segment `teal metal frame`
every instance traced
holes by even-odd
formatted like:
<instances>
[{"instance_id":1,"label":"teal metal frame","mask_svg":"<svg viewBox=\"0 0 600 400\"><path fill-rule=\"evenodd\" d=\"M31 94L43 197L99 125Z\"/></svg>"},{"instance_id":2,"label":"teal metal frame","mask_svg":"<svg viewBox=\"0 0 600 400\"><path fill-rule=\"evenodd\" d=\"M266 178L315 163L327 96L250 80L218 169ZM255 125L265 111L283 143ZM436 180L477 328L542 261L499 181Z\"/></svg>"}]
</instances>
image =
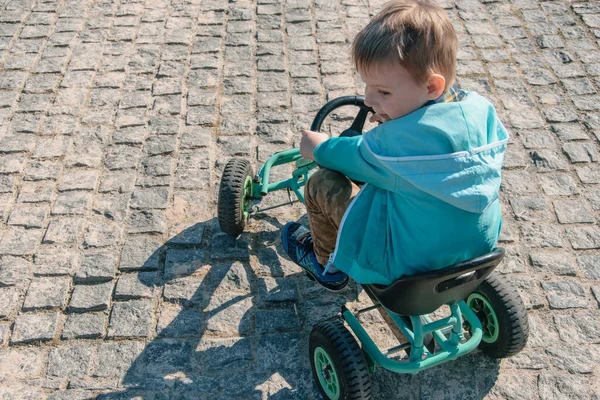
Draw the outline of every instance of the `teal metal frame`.
<instances>
[{"instance_id":1,"label":"teal metal frame","mask_svg":"<svg viewBox=\"0 0 600 400\"><path fill-rule=\"evenodd\" d=\"M302 188L306 183L311 174L311 170L317 167L316 162L305 159L301 156L299 148L292 149L276 153L267 160L261 167L257 174L258 182L253 182L252 191L252 198L259 199L269 193L277 190L286 189L291 189L302 203L304 203L304 192ZM295 162L297 167L292 174L292 178L271 183L270 180L270 174L271 168L280 165L285 164Z\"/></svg>"},{"instance_id":2,"label":"teal metal frame","mask_svg":"<svg viewBox=\"0 0 600 400\"><path fill-rule=\"evenodd\" d=\"M474 350L479 344L483 335L481 322L465 302L461 300L458 304L450 305L451 314L447 317L434 321L427 315L419 316L410 316L412 330L400 316L384 308L394 322L410 342L387 350L384 354L370 337L353 312L344 307L342 311L342 316L362 344L363 350L371 366L380 365L384 368L393 372L416 374L421 371L457 358ZM295 148L273 154L262 166L253 181L251 198L259 199L271 192L284 189L291 189L303 204L305 200L303 188L317 164L302 157L298 148ZM274 182L270 182L271 167L296 162L296 168L289 179ZM434 338L441 348L440 352L432 353L424 346L423 340L426 333L432 333ZM410 347L411 348L409 361L394 360L387 356ZM463 328L463 318L471 325L471 337L464 342ZM356 311L357 314L384 306L379 305ZM450 336L446 337L445 331L449 331ZM421 318L427 323L422 324Z\"/></svg>"},{"instance_id":3,"label":"teal metal frame","mask_svg":"<svg viewBox=\"0 0 600 400\"><path fill-rule=\"evenodd\" d=\"M478 346L482 338L482 327L481 323L475 314L463 300L457 304L450 305L451 314L447 317L434 321L427 315L419 316L409 316L414 329L410 329L401 316L384 308L395 323L409 341L409 343L382 352L370 337L353 312L344 307L342 312L342 316L362 344L362 348L371 366L380 365L384 368L393 372L415 374L425 369L450 361L470 352ZM425 333L432 333L434 338L441 348L439 352L431 353L423 344ZM394 360L387 356L410 347L410 358L406 360ZM471 325L471 337L464 342L463 327L463 318ZM357 314L382 306L381 305L362 310L357 310ZM446 337L445 331L449 331L450 335ZM421 323L421 318L427 323Z\"/></svg>"}]
</instances>

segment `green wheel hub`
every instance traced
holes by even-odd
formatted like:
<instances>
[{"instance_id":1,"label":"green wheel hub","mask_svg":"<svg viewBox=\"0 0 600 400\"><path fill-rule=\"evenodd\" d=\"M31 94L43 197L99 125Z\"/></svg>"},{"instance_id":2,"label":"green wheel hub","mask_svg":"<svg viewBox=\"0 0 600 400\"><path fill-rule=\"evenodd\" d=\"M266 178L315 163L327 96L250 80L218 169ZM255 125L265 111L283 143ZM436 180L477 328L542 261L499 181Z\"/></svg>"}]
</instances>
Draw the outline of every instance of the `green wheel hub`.
<instances>
[{"instance_id":1,"label":"green wheel hub","mask_svg":"<svg viewBox=\"0 0 600 400\"><path fill-rule=\"evenodd\" d=\"M478 293L472 293L467 300L467 304L475 313L482 324L483 334L482 341L486 343L493 343L497 341L499 336L499 324L497 316L490 302L485 297Z\"/></svg>"},{"instance_id":2,"label":"green wheel hub","mask_svg":"<svg viewBox=\"0 0 600 400\"><path fill-rule=\"evenodd\" d=\"M321 347L317 347L313 353L315 368L318 375L319 383L327 395L332 400L338 400L340 395L340 383L332 360L327 352Z\"/></svg>"},{"instance_id":3,"label":"green wheel hub","mask_svg":"<svg viewBox=\"0 0 600 400\"><path fill-rule=\"evenodd\" d=\"M246 220L248 219L250 210L249 209L252 192L252 178L248 176L245 181L244 186L242 197L242 209L243 219Z\"/></svg>"}]
</instances>

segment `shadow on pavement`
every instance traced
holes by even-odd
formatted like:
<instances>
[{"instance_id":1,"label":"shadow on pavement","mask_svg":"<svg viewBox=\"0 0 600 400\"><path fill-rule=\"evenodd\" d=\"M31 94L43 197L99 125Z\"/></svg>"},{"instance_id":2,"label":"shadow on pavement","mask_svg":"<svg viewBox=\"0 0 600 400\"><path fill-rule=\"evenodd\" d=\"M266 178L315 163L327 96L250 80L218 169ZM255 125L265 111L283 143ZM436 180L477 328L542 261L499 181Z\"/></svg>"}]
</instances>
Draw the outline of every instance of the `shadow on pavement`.
<instances>
[{"instance_id":1,"label":"shadow on pavement","mask_svg":"<svg viewBox=\"0 0 600 400\"><path fill-rule=\"evenodd\" d=\"M158 257L159 267L156 282L146 284L159 292L155 337L144 345L137 340L108 341L117 347L115 354L131 352L133 360L119 376L121 389L99 395L98 399L291 399L320 398L313 384L308 352L308 338L312 325L339 312L341 305L357 299L360 287L351 283L341 294L333 294L322 289L281 256L279 233L282 226L277 219L264 216L258 221L263 231L255 233L244 233L236 240L220 232L215 219L195 224L169 240L149 258ZM394 374L379 368L373 376L374 398L396 399L482 399L493 386L498 376L499 363L477 352L461 359L412 376ZM195 235L203 235L204 240L188 240ZM111 361L101 357L99 363Z\"/></svg>"}]
</instances>

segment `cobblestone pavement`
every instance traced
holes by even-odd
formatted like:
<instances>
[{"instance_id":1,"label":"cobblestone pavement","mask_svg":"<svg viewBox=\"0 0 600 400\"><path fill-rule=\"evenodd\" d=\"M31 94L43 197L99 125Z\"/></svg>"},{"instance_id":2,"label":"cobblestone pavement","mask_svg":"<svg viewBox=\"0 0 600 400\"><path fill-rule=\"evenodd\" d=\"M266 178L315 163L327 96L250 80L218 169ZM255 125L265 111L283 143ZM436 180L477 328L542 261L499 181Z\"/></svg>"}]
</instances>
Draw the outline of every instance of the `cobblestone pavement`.
<instances>
[{"instance_id":1,"label":"cobblestone pavement","mask_svg":"<svg viewBox=\"0 0 600 400\"><path fill-rule=\"evenodd\" d=\"M306 343L312 324L337 312L342 303L369 304L364 293L354 285L338 296L321 290L283 256L278 231L285 222L303 217L300 206L289 206L252 219L246 232L236 241L220 232L216 219L216 197L223 164L232 155L246 156L256 167L275 151L290 148L324 102L339 95L361 93L361 85L349 64L348 43L383 2L379 0L224 0L68 1L0 0L0 399L70 399L98 398L315 399ZM484 94L495 104L512 135L506 159L502 192L505 220L501 242L509 254L499 269L517 286L529 310L531 334L527 348L518 356L498 362L478 352L412 377L377 371L373 377L375 398L386 399L567 399L600 399L600 377L600 166L598 156L600 133L600 7L597 2L546 1L443 0L460 35L459 84ZM374 316L364 320L380 344L391 340L385 325ZM272 193L263 203L287 201L286 193ZM275 176L288 177L290 170L283 168Z\"/></svg>"}]
</instances>

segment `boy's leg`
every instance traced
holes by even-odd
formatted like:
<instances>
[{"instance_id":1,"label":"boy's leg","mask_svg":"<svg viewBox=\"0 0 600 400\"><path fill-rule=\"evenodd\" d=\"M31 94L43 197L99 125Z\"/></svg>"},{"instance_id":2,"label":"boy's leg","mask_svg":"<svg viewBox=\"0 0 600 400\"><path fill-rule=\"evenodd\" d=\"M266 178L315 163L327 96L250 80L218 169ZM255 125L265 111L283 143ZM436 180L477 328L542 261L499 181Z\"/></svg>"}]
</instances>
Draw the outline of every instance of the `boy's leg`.
<instances>
[{"instance_id":1,"label":"boy's leg","mask_svg":"<svg viewBox=\"0 0 600 400\"><path fill-rule=\"evenodd\" d=\"M329 255L334 252L339 227L346 210L352 200L358 193L360 188L351 181L344 175L336 171L325 169L321 169L311 176L305 187L305 202L312 235L314 252L320 264L326 265L329 259Z\"/></svg>"}]
</instances>

